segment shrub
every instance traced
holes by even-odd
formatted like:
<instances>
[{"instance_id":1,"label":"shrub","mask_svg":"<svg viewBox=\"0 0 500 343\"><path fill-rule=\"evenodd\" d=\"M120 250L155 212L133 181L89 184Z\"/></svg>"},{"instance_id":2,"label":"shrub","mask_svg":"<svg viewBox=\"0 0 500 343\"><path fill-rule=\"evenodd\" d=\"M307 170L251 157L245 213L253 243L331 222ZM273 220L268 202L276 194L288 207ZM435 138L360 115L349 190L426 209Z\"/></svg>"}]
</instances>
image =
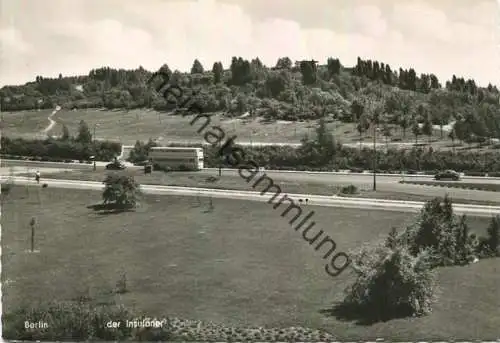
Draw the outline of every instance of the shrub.
<instances>
[{"instance_id":1,"label":"shrub","mask_svg":"<svg viewBox=\"0 0 500 343\"><path fill-rule=\"evenodd\" d=\"M166 172L177 171L195 171L196 169L190 166L184 165L183 164L173 167L174 166L169 166L163 163L162 164L154 163L153 166L154 170L158 170Z\"/></svg>"},{"instance_id":2,"label":"shrub","mask_svg":"<svg viewBox=\"0 0 500 343\"><path fill-rule=\"evenodd\" d=\"M406 247L399 245L392 248L378 243L373 246L364 247L357 253L353 254L351 267L357 277L353 285L346 289L346 295L341 305L344 311L355 311L376 320L384 320L392 318L412 315L419 316L430 313L432 304L435 299L434 293L436 288L435 275L431 268L429 252L421 251L415 257Z\"/></svg>"},{"instance_id":3,"label":"shrub","mask_svg":"<svg viewBox=\"0 0 500 343\"><path fill-rule=\"evenodd\" d=\"M94 143L80 143L73 140L61 141L50 139L40 140L42 139L30 139L17 138L13 139L3 136L1 138L1 152L3 155L32 156L32 160L45 161L63 160L65 159L88 160L91 155L95 155L97 160L109 160L114 156L119 155L121 148L121 144L116 142L104 141L98 141Z\"/></svg>"},{"instance_id":4,"label":"shrub","mask_svg":"<svg viewBox=\"0 0 500 343\"><path fill-rule=\"evenodd\" d=\"M453 214L452 201L447 195L444 199L438 198L426 202L416 222L406 228L399 238L401 244L407 246L412 254L416 256L420 250L429 250L432 254L432 266L459 265L468 263L474 255L475 245L474 238L470 235L465 216L459 217Z\"/></svg>"},{"instance_id":5,"label":"shrub","mask_svg":"<svg viewBox=\"0 0 500 343\"><path fill-rule=\"evenodd\" d=\"M132 208L136 206L138 202L138 198L140 194L140 187L133 177L124 175L120 175L116 173L112 173L107 175L103 183L106 185L102 195L104 204L112 204L121 209Z\"/></svg>"},{"instance_id":6,"label":"shrub","mask_svg":"<svg viewBox=\"0 0 500 343\"><path fill-rule=\"evenodd\" d=\"M354 185L350 185L346 186L343 186L340 191L341 194L350 194L350 195L354 194L358 194L358 188Z\"/></svg>"},{"instance_id":7,"label":"shrub","mask_svg":"<svg viewBox=\"0 0 500 343\"><path fill-rule=\"evenodd\" d=\"M496 215L498 216L492 218L491 222L487 229L487 233L488 235L486 239L486 242L489 250L492 256L500 256L500 215Z\"/></svg>"},{"instance_id":8,"label":"shrub","mask_svg":"<svg viewBox=\"0 0 500 343\"><path fill-rule=\"evenodd\" d=\"M486 174L485 172L469 171L465 171L464 174L466 176L478 176L482 177L487 175Z\"/></svg>"},{"instance_id":9,"label":"shrub","mask_svg":"<svg viewBox=\"0 0 500 343\"><path fill-rule=\"evenodd\" d=\"M500 172L489 172L488 175L490 177L500 177Z\"/></svg>"},{"instance_id":10,"label":"shrub","mask_svg":"<svg viewBox=\"0 0 500 343\"><path fill-rule=\"evenodd\" d=\"M8 195L10 193L12 186L12 185L8 183L3 183L5 184L1 184L1 191L0 193Z\"/></svg>"}]
</instances>

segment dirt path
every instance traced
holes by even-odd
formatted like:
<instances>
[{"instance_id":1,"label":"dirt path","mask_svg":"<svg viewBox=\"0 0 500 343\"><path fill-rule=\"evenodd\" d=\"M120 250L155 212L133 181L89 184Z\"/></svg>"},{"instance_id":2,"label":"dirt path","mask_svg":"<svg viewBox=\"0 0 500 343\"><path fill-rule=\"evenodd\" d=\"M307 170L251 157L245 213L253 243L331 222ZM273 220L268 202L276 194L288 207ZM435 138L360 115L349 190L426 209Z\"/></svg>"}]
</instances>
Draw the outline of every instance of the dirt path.
<instances>
[{"instance_id":1,"label":"dirt path","mask_svg":"<svg viewBox=\"0 0 500 343\"><path fill-rule=\"evenodd\" d=\"M47 118L49 122L49 125L41 132L45 135L55 126L56 122L56 121L51 118L62 108L60 106L56 105L56 107L52 112Z\"/></svg>"}]
</instances>

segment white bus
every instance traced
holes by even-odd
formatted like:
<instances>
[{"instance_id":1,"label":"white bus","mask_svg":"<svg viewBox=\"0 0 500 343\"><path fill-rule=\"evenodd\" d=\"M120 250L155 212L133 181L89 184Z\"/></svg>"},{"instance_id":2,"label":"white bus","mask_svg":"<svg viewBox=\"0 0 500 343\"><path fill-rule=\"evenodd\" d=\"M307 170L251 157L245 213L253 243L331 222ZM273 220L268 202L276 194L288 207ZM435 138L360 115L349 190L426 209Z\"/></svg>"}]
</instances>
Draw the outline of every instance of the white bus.
<instances>
[{"instance_id":1,"label":"white bus","mask_svg":"<svg viewBox=\"0 0 500 343\"><path fill-rule=\"evenodd\" d=\"M204 168L204 161L203 150L202 148L184 147L152 147L149 152L149 158L152 160L153 164L156 164L174 169L184 166L194 170L200 170Z\"/></svg>"}]
</instances>

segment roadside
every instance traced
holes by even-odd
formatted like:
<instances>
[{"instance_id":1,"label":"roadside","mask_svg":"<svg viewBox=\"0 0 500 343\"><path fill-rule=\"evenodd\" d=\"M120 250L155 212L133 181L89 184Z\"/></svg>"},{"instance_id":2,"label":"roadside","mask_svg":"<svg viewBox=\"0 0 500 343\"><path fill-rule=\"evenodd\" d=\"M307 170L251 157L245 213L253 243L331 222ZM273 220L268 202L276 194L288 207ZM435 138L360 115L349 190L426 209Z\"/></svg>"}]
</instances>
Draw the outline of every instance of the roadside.
<instances>
[{"instance_id":1,"label":"roadside","mask_svg":"<svg viewBox=\"0 0 500 343\"><path fill-rule=\"evenodd\" d=\"M341 188L353 184L344 179L338 180L332 179L325 181L292 180L288 177L273 176L273 182L281 188L284 193L291 193L332 196L358 197L389 200L412 201L426 201L438 196L442 196L448 192L452 194L454 202L464 204L489 205L500 205L500 198L495 192L484 192L477 193L478 196L473 197L471 191L465 192L459 192L465 190L436 188L432 190L414 185L403 185L396 183L384 183L380 184L377 191L373 191L370 182L356 184L357 192L353 194L341 194ZM154 185L219 189L247 191L252 190L261 190L267 187L265 180L256 188L252 188L252 184L246 183L238 174L228 175L223 175L219 178L216 173L212 175L196 172L171 172L167 173L158 171L145 175L142 169L131 169L115 172L123 175L132 176L139 183L145 185ZM91 170L59 170L42 175L42 179L58 179L102 182L108 173L102 166L95 171ZM22 174L18 176L30 176ZM488 197L483 195L487 193Z\"/></svg>"}]
</instances>

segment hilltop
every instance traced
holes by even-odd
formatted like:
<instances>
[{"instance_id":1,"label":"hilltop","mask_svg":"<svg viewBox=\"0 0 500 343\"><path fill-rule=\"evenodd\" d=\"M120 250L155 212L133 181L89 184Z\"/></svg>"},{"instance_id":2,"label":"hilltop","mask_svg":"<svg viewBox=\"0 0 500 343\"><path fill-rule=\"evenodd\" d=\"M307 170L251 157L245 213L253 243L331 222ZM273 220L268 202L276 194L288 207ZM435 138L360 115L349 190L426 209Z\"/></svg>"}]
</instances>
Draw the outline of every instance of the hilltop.
<instances>
[{"instance_id":1,"label":"hilltop","mask_svg":"<svg viewBox=\"0 0 500 343\"><path fill-rule=\"evenodd\" d=\"M234 56L228 70L219 62L214 63L211 70L206 70L196 59L190 72L171 71L166 63L159 69L171 75L170 82L182 86L187 97L193 91L197 91L196 101L208 112L219 114L222 118L247 116L254 119L259 118L268 122L317 120L322 118L349 124L360 138L369 130L376 117L385 135L393 137L396 130L403 141L409 136L416 141L423 135L432 136L437 126L441 140L449 137L453 140L484 143L500 138L500 94L496 86L478 87L474 80L454 76L443 85L433 73L417 75L415 69L396 69L383 62L359 59L353 68L344 67L338 59L329 58L326 65L318 65L316 61L299 61L294 63L287 57L280 58L274 67L267 67L257 58L250 61ZM60 104L63 110L99 108L127 111L146 108L161 112L171 112L175 109L147 82L153 73L141 67L134 70L115 69L104 67L92 70L85 76L70 76L55 78L36 77L36 81L17 86L6 86L0 89L2 111L18 111L38 109L51 109ZM447 125L454 129L448 134Z\"/></svg>"}]
</instances>

